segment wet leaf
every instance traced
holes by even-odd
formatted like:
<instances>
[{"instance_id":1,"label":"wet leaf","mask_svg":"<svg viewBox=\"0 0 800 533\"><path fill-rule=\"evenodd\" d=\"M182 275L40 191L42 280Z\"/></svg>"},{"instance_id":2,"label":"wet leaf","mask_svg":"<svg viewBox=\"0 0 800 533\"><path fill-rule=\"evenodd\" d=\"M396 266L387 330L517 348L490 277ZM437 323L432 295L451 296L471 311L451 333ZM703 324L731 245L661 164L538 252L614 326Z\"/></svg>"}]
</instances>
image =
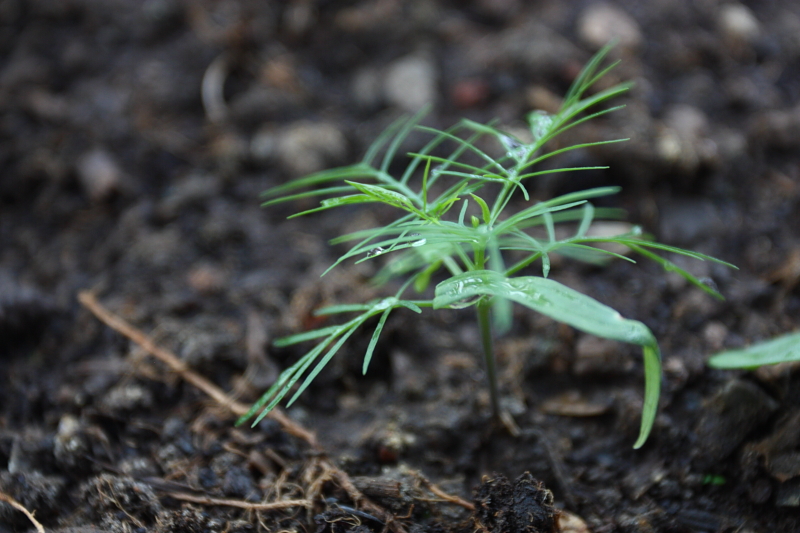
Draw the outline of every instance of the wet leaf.
<instances>
[{"instance_id":1,"label":"wet leaf","mask_svg":"<svg viewBox=\"0 0 800 533\"><path fill-rule=\"evenodd\" d=\"M800 331L778 337L769 341L756 344L743 349L731 350L714 355L708 360L708 365L714 368L728 369L735 368L754 368L759 366L790 362L800 361Z\"/></svg>"},{"instance_id":2,"label":"wet leaf","mask_svg":"<svg viewBox=\"0 0 800 533\"><path fill-rule=\"evenodd\" d=\"M439 284L435 290L434 308L445 308L474 297L485 296L495 296L514 301L582 331L602 337L642 346L645 369L645 395L640 434L634 447L641 447L650 433L655 417L660 391L661 368L660 353L654 336L642 322L623 318L618 312L594 299L553 280L535 276L508 278L499 272L483 270L467 272L453 277Z\"/></svg>"}]
</instances>

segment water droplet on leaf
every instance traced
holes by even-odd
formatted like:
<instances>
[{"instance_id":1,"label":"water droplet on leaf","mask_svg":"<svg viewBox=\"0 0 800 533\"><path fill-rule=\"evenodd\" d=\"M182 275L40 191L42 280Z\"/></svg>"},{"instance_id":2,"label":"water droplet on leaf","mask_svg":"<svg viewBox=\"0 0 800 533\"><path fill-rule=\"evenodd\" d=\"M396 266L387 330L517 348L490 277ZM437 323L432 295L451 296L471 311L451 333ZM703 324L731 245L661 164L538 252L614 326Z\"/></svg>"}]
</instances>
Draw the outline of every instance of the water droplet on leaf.
<instances>
[{"instance_id":1,"label":"water droplet on leaf","mask_svg":"<svg viewBox=\"0 0 800 533\"><path fill-rule=\"evenodd\" d=\"M522 144L515 139L507 135L502 135L498 138L506 150L506 155L511 158L520 163L526 159L528 154L527 150L527 146Z\"/></svg>"},{"instance_id":2,"label":"water droplet on leaf","mask_svg":"<svg viewBox=\"0 0 800 533\"><path fill-rule=\"evenodd\" d=\"M535 140L538 140L545 136L550 130L554 121L553 116L543 111L534 111L528 115L528 119L530 126L531 132Z\"/></svg>"},{"instance_id":3,"label":"water droplet on leaf","mask_svg":"<svg viewBox=\"0 0 800 533\"><path fill-rule=\"evenodd\" d=\"M481 295L475 295L452 303L447 307L454 309L462 309L470 306L478 302L482 297Z\"/></svg>"}]
</instances>

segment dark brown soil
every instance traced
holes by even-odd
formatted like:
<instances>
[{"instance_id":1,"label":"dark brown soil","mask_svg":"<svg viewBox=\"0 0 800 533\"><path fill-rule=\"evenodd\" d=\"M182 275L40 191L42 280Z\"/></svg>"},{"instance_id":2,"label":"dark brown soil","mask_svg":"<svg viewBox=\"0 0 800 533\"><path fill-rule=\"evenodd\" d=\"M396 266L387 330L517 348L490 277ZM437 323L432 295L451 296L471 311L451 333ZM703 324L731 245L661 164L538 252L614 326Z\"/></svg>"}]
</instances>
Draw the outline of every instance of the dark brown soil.
<instances>
[{"instance_id":1,"label":"dark brown soil","mask_svg":"<svg viewBox=\"0 0 800 533\"><path fill-rule=\"evenodd\" d=\"M49 532L381 532L551 531L560 509L566 532L800 532L800 373L791 365L750 373L709 370L704 363L712 353L797 329L800 319L800 4L793 0L734 3L705 0L618 0L614 3L501 0L450 1L0 0L0 492L30 510ZM90 290L113 312L180 357L194 371L246 403L256 398L303 348L272 348L274 338L318 325L312 311L325 303L361 301L378 293L369 283L378 261L344 265L320 280L319 275L343 250L326 242L338 234L390 220L384 211L350 209L286 221L298 204L260 209L259 192L307 172L356 161L386 124L426 102L434 104L426 123L445 128L463 116L515 128L530 108L552 109L586 60L612 34L622 35L612 81L635 80L625 109L573 133L575 139L631 137L628 143L575 153L553 165L604 166L609 170L550 176L529 187L537 199L587 187L617 183L625 189L606 206L621 207L661 241L707 253L738 265L740 271L688 260L679 264L715 284L727 299L720 303L652 264L619 262L601 269L554 261L552 276L645 323L657 334L664 356L663 394L653 435L643 449L634 451L642 393L642 366L636 349L584 335L518 308L513 331L497 342L503 401L522 431L514 438L491 425L474 315L468 312L397 313L389 320L368 376L359 375L368 333L352 340L287 415L319 438L317 450L270 418L253 428L235 428L233 415L79 305L78 291ZM0 501L0 533L31 531L34 525L23 513ZM478 506L443 502L427 481ZM258 506L289 500L307 501L278 511ZM373 501L353 501L356 489Z\"/></svg>"}]
</instances>

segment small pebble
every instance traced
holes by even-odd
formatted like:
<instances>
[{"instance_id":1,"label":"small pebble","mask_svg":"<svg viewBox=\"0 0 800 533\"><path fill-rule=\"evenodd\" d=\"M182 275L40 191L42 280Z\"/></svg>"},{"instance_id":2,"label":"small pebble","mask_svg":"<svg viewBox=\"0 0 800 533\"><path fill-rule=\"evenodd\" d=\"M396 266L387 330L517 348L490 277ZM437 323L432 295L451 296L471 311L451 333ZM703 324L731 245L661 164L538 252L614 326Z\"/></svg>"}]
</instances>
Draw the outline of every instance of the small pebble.
<instances>
[{"instance_id":1,"label":"small pebble","mask_svg":"<svg viewBox=\"0 0 800 533\"><path fill-rule=\"evenodd\" d=\"M705 341L710 349L716 351L721 350L724 346L725 340L728 335L728 330L726 326L720 322L712 321L705 326L702 334Z\"/></svg>"},{"instance_id":2,"label":"small pebble","mask_svg":"<svg viewBox=\"0 0 800 533\"><path fill-rule=\"evenodd\" d=\"M735 3L728 3L721 6L718 13L717 23L719 30L725 39L739 43L752 43L760 34L760 24L758 20L749 8L741 4Z\"/></svg>"},{"instance_id":3,"label":"small pebble","mask_svg":"<svg viewBox=\"0 0 800 533\"><path fill-rule=\"evenodd\" d=\"M384 75L383 86L385 97L388 102L408 112L415 112L426 105L434 104L436 100L438 76L436 66L429 57L412 55L400 59L391 64Z\"/></svg>"},{"instance_id":4,"label":"small pebble","mask_svg":"<svg viewBox=\"0 0 800 533\"><path fill-rule=\"evenodd\" d=\"M344 159L347 149L347 142L345 136L338 127L330 123L317 123L302 121L291 125L277 137L277 156L282 166L294 176L300 176L323 170L332 164L339 162Z\"/></svg>"},{"instance_id":5,"label":"small pebble","mask_svg":"<svg viewBox=\"0 0 800 533\"><path fill-rule=\"evenodd\" d=\"M96 202L103 201L119 190L122 179L122 172L114 157L108 152L102 149L94 149L84 154L77 162L77 174L80 183L91 200Z\"/></svg>"},{"instance_id":6,"label":"small pebble","mask_svg":"<svg viewBox=\"0 0 800 533\"><path fill-rule=\"evenodd\" d=\"M611 4L605 3L597 3L591 5L580 14L577 24L578 34L583 41L595 48L601 48L616 38L622 48L630 50L637 49L641 44L643 40L642 32L638 23L626 12Z\"/></svg>"},{"instance_id":7,"label":"small pebble","mask_svg":"<svg viewBox=\"0 0 800 533\"><path fill-rule=\"evenodd\" d=\"M698 439L694 452L698 468L707 468L720 462L732 454L745 440L751 432L766 422L778 407L778 403L755 384L740 380L732 380L723 387L709 400L695 431Z\"/></svg>"}]
</instances>

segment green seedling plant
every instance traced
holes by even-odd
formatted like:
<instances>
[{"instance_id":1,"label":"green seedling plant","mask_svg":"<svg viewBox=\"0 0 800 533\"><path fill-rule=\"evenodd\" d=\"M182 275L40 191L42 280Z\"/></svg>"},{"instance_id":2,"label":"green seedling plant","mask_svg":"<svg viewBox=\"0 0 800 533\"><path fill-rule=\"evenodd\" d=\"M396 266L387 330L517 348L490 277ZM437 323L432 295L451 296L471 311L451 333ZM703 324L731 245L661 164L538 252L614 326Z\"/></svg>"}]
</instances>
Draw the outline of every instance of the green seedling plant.
<instances>
[{"instance_id":1,"label":"green seedling plant","mask_svg":"<svg viewBox=\"0 0 800 533\"><path fill-rule=\"evenodd\" d=\"M753 369L766 365L800 361L800 331L782 335L767 341L760 342L744 348L724 351L714 355L709 360L707 364L713 368L728 369Z\"/></svg>"},{"instance_id":2,"label":"green seedling plant","mask_svg":"<svg viewBox=\"0 0 800 533\"><path fill-rule=\"evenodd\" d=\"M366 374L382 331L391 313L401 307L420 314L423 308L475 308L480 331L493 413L498 418L500 411L492 333L505 334L512 326L512 301L587 333L640 346L643 350L645 386L641 426L634 448L644 445L654 422L660 392L661 364L658 343L649 328L639 321L627 319L609 307L548 277L553 253L595 263L612 258L635 262L616 250L620 247L656 262L714 296L720 294L658 253L678 254L701 260L719 261L705 255L654 242L639 229L609 237L592 236L591 227L595 220L620 218L619 210L594 207L590 200L618 193L618 187L593 188L533 203L525 185L540 175L586 170L581 168L536 169L539 164L562 153L627 140L617 139L552 148L554 139L573 127L624 107L600 107L603 103L628 91L627 82L594 92L590 91L616 64L602 68L608 46L593 57L571 86L557 115L534 111L527 116L530 138L525 141L490 124L481 124L466 119L444 131L419 125L424 113L397 121L375 140L360 163L314 174L266 191L267 205L322 196L319 206L293 215L299 216L355 204L382 204L398 211L398 218L387 225L343 235L331 243L350 243L350 248L328 270L350 259L360 262L387 257L391 259L378 273L377 282L402 279L395 294L362 304L335 305L318 310L317 315L349 315L342 323L284 337L274 344L282 347L315 340L317 344L284 372L240 420L240 424L257 414L254 425L291 392L290 405L297 399L355 331L376 316L377 322L362 362ZM390 165L412 130L431 136L419 151L409 154L406 168L397 178L390 173ZM420 294L443 273L448 277L436 283L432 300L406 296L414 290ZM513 196L522 196L527 206L510 213ZM484 146L495 145L498 156ZM565 235L558 226L570 229Z\"/></svg>"}]
</instances>

